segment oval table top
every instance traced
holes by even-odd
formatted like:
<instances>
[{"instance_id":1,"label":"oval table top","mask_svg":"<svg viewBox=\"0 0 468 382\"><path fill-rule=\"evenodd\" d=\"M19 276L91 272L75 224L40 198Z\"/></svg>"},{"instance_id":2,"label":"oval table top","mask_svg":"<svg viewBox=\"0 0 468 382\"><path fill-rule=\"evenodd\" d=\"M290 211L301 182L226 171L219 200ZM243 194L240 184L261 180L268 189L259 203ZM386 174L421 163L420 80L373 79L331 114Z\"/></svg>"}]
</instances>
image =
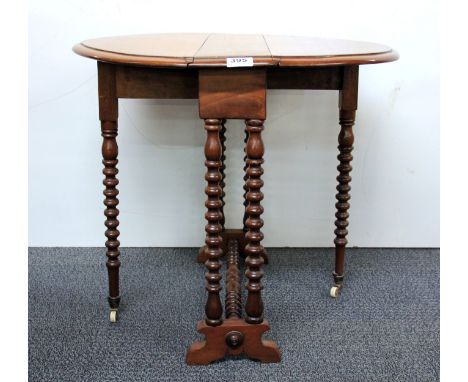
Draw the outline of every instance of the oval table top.
<instances>
[{"instance_id":1,"label":"oval table top","mask_svg":"<svg viewBox=\"0 0 468 382\"><path fill-rule=\"evenodd\" d=\"M220 67L227 66L227 58L252 57L252 66L289 66L298 67L369 64L396 61L399 56L396 51L387 46L374 43L346 40L306 37L252 34L248 35L236 34L177 33L171 34L155 34L109 37L87 40L74 46L73 51L80 55L105 62L144 66L181 67L193 66L200 67Z\"/></svg>"}]
</instances>

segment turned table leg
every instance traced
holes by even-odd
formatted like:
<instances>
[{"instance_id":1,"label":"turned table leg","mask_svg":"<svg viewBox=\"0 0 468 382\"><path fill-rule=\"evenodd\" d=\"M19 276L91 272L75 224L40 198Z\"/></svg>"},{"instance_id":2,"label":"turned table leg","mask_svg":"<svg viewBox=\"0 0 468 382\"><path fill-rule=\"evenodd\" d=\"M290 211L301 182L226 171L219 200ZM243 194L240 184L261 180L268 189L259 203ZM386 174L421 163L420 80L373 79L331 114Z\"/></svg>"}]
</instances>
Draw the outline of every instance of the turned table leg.
<instances>
[{"instance_id":1,"label":"turned table leg","mask_svg":"<svg viewBox=\"0 0 468 382\"><path fill-rule=\"evenodd\" d=\"M220 185L222 177L220 171L221 165L222 146L220 138L220 133L222 129L222 121L218 119L205 119L205 129L207 132L207 137L205 145L205 155L206 159L205 163L207 170L205 177L207 184L205 191L208 198L205 204L208 210L205 215L207 222L206 229L205 250L205 255L207 259L205 263L207 270L206 277L206 289L208 292L208 296L205 308L206 316L205 323L210 326L216 326L221 324L223 311L220 298L221 284L220 286L221 276L219 271L221 267L220 257L222 256L222 239L221 235L222 229L221 223L222 219L222 189Z\"/></svg>"},{"instance_id":2,"label":"turned table leg","mask_svg":"<svg viewBox=\"0 0 468 382\"><path fill-rule=\"evenodd\" d=\"M261 230L263 226L263 221L260 217L263 212L263 208L261 204L263 197L261 190L263 183L261 179L263 172L262 166L263 162L264 147L261 134L264 128L262 120L252 119L247 119L246 124L248 135L246 147L246 173L247 177L246 184L247 191L246 195L247 205L245 210L247 217L245 224L247 230L245 234L246 244L244 251L247 256L246 261L247 269L245 274L248 279L247 287L248 293L245 309L246 314L245 321L251 324L257 324L263 322L263 304L261 293L263 287L261 280L263 273L261 267L264 262L262 255L264 254L264 248L260 243L263 238Z\"/></svg>"},{"instance_id":3,"label":"turned table leg","mask_svg":"<svg viewBox=\"0 0 468 382\"><path fill-rule=\"evenodd\" d=\"M243 228L244 232L248 232L248 228L246 222L249 216L247 211L247 207L249 203L248 198L247 200L247 195L249 191L248 183L250 174L248 157L247 150L247 144L249 136L249 127L246 122L244 145L245 143L244 151L245 155L244 156L244 178L243 176L244 184L243 188L244 190L244 194L243 196L244 200L243 204L245 209L243 219ZM268 257L265 249L262 250L261 257L263 258L264 264L268 264ZM245 251L241 251L245 258L246 254L247 255Z\"/></svg>"},{"instance_id":4,"label":"turned table leg","mask_svg":"<svg viewBox=\"0 0 468 382\"><path fill-rule=\"evenodd\" d=\"M226 118L221 120L221 129L219 133L219 137L221 145L221 154L220 161L221 165L219 169L221 176L220 184L219 185L221 188L221 194L220 199L222 205L220 209L222 216L220 222L222 229L223 234L225 230L225 218L224 213L225 199L225 190L224 192L225 184L225 173L226 167L225 163L226 155L225 157L226 148L225 144L226 140ZM207 259L206 252L206 245L204 245L198 250L197 262L201 263L205 263Z\"/></svg>"},{"instance_id":5,"label":"turned table leg","mask_svg":"<svg viewBox=\"0 0 468 382\"><path fill-rule=\"evenodd\" d=\"M186 362L190 365L204 365L229 355L245 354L250 358L264 362L279 362L281 357L278 347L273 341L263 340L263 334L270 329L268 322L263 318L262 285L264 247L260 244L263 237L261 230L264 221L260 218L263 209L260 203L263 198L261 191L263 184L261 179L264 148L261 135L266 114L266 71L262 68L250 70L241 70L207 69L199 72L199 103L200 117L205 120L205 125L208 135L205 147L208 186L207 191L207 219L205 249L201 252L207 260L205 264L208 269L206 274L208 297L206 308L206 319L198 323L197 331L205 336L205 340L193 342L187 353ZM245 211L244 226L240 229L222 229L223 186L222 177L223 159L223 119L211 119L214 118L231 118L245 120L246 127L245 154ZM219 271L221 264L218 258L226 252L225 316L223 321L219 295L221 278ZM248 294L245 309L242 310L240 258L240 254L245 254L247 269L245 273L248 280L246 287ZM245 310L245 318L241 316Z\"/></svg>"},{"instance_id":6,"label":"turned table leg","mask_svg":"<svg viewBox=\"0 0 468 382\"><path fill-rule=\"evenodd\" d=\"M193 343L187 354L186 362L190 365L205 365L223 357L227 354L238 355L244 352L248 357L264 362L279 362L281 357L277 345L272 341L262 340L262 334L269 330L269 323L263 319L263 304L261 296L262 285L260 280L263 275L261 268L263 261L262 254L264 250L260 243L263 237L260 229L264 225L260 216L263 211L260 201L264 198L260 190L263 184L261 179L264 148L261 136L264 121L256 119L246 119L248 135L246 142L246 171L247 175L246 184L246 232L242 230L226 230L223 235L226 240L227 256L225 308L225 320L222 320L223 309L219 298L221 276L219 272L221 265L219 259L222 254L221 220L222 194L220 169L222 165L221 119L205 119L205 128L208 133L205 149L207 171L206 176L208 183L206 190L208 197L206 204L208 211L206 215L207 220L205 253L207 258L205 264L208 269L206 274L208 297L206 308L206 319L198 323L197 330L205 336L205 340ZM240 245L243 247L244 240L247 244L245 247L248 283L246 287L248 291L247 303L245 307L246 317L242 319L239 259ZM242 240L239 235L245 236Z\"/></svg>"},{"instance_id":7,"label":"turned table leg","mask_svg":"<svg viewBox=\"0 0 468 382\"><path fill-rule=\"evenodd\" d=\"M338 184L336 188L338 192L336 196L337 201L336 205L335 238L334 242L335 246L335 269L333 273L334 284L330 291L331 297L338 297L341 292L344 278L345 250L347 242L349 210L350 206L349 201L351 197L349 195L351 178L350 173L352 169L351 162L353 158L352 154L354 138L352 127L354 125L357 106L358 86L358 66L351 66L343 68L343 88L340 92L339 113L339 122L341 127L338 139L339 144L338 146L339 154L338 156L339 164L337 168L339 173L337 177Z\"/></svg>"},{"instance_id":8,"label":"turned table leg","mask_svg":"<svg viewBox=\"0 0 468 382\"><path fill-rule=\"evenodd\" d=\"M106 217L105 224L107 228L104 235L107 237L106 248L109 289L109 295L108 300L111 308L110 317L110 322L116 322L118 317L118 310L120 302L119 277L120 260L119 259L120 253L119 249L120 243L118 239L120 233L118 229L119 223L118 217L119 211L117 207L119 203L117 186L119 182L116 176L118 173L117 165L118 161L118 147L116 139L118 132L117 119L118 121L118 100L115 94L115 69L114 65L98 62L99 107L99 113L101 124L101 133L103 138L102 147L102 162L104 166L103 173L105 177L103 181L105 188L103 193L105 197L104 204L106 207L104 213Z\"/></svg>"}]
</instances>

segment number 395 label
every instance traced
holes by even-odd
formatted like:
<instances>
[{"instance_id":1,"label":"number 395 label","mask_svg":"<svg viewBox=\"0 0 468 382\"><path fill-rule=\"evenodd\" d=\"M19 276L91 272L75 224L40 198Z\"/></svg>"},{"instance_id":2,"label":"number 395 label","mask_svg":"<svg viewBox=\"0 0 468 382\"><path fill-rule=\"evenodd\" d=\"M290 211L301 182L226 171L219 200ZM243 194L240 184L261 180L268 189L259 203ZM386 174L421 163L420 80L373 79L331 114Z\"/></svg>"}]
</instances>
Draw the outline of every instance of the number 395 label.
<instances>
[{"instance_id":1,"label":"number 395 label","mask_svg":"<svg viewBox=\"0 0 468 382\"><path fill-rule=\"evenodd\" d=\"M226 58L226 61L227 67L252 67L253 65L253 57L233 57L231 58Z\"/></svg>"}]
</instances>

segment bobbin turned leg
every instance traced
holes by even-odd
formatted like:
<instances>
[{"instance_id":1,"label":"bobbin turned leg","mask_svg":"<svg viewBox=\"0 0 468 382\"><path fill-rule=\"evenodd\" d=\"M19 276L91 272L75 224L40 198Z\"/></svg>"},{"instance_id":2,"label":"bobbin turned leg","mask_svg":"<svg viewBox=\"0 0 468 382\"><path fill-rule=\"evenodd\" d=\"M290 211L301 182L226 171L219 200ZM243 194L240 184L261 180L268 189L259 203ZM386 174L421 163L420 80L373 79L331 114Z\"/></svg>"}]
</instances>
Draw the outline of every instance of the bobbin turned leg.
<instances>
[{"instance_id":1,"label":"bobbin turned leg","mask_svg":"<svg viewBox=\"0 0 468 382\"><path fill-rule=\"evenodd\" d=\"M340 92L339 104L340 112L339 116L341 129L338 138L339 143L338 168L339 174L337 177L338 184L336 197L337 201L336 205L335 238L335 269L333 273L334 283L330 291L330 295L335 298L339 296L342 290L344 275L345 249L347 242L348 227L350 191L350 184L351 178L350 173L352 169L351 162L353 158L352 154L354 137L352 128L354 124L357 107L358 87L358 66L349 66L343 68L343 88Z\"/></svg>"},{"instance_id":2,"label":"bobbin turned leg","mask_svg":"<svg viewBox=\"0 0 468 382\"><path fill-rule=\"evenodd\" d=\"M200 321L196 329L205 336L205 340L193 343L187 354L186 362L190 365L204 365L222 358L227 354L236 355L244 353L249 357L264 362L279 362L281 357L277 346L274 342L262 340L263 333L269 330L269 324L263 318L263 304L261 300L262 255L264 251L260 244L262 237L260 230L263 223L260 218L262 210L260 203L262 196L260 190L262 183L260 177L263 152L263 145L260 134L266 114L266 72L264 68L257 68L250 70L203 69L199 71L199 83L200 117L208 121L210 125L219 125L220 120L206 119L215 116L227 118L245 119L249 135L246 146L246 172L248 176L246 180L246 196L247 200L245 225L247 232L242 229L237 230L227 229L222 232L224 247L227 251L226 289L225 304L225 319L218 325L214 325L210 320ZM248 269L246 273L249 280L248 287L249 295L246 308L247 315L246 320L242 318L239 260L240 253L245 246L249 243L247 263ZM209 259L206 263L208 268L218 270L218 263L211 267ZM212 140L208 147L218 146L220 141ZM216 227L217 233L222 228ZM207 240L207 245L213 240ZM214 216L209 212L207 216Z\"/></svg>"},{"instance_id":3,"label":"bobbin turned leg","mask_svg":"<svg viewBox=\"0 0 468 382\"><path fill-rule=\"evenodd\" d=\"M219 134L221 145L221 156L220 160L221 162L221 166L219 170L221 175L220 185L222 192L220 199L222 204L221 210L222 216L220 223L222 227L222 231L225 232L225 223L224 210L225 202L224 200L225 194L224 190L225 186L225 171L226 167L225 162L226 157L225 154L226 148L225 144L226 140L226 120L222 118L221 123L221 129ZM207 259L206 252L205 250L207 245L203 245L198 251L197 262L201 263L205 263Z\"/></svg>"},{"instance_id":4,"label":"bobbin turned leg","mask_svg":"<svg viewBox=\"0 0 468 382\"><path fill-rule=\"evenodd\" d=\"M236 355L244 353L249 357L256 360L267 363L276 362L280 362L280 353L278 347L273 341L263 340L262 337L263 333L269 330L269 324L265 321L255 324L249 324L241 318L242 314L240 280L238 243L236 239L231 239L228 244L226 280L225 314L226 320L219 326L214 327L206 324L206 322L200 322L197 327L197 331L205 335L206 340L194 343L188 352L186 362L190 365L206 365L216 360L221 359L227 354Z\"/></svg>"},{"instance_id":5,"label":"bobbin turned leg","mask_svg":"<svg viewBox=\"0 0 468 382\"><path fill-rule=\"evenodd\" d=\"M195 342L188 351L186 362L191 365L205 365L222 358L227 354L236 355L244 353L251 358L266 363L279 362L281 357L278 347L273 341L263 340L261 335L270 329L268 322L263 319L263 304L261 296L262 285L260 280L264 273L260 269L263 262L262 253L264 248L259 244L263 237L260 229L263 225L260 215L264 211L259 202L264 198L260 190L263 183L261 179L264 148L260 133L263 129L263 120L246 120L249 137L246 148L248 168L247 192L246 196L248 203L246 209L247 213L245 238L247 243L245 250L248 255L246 261L248 268L246 272L249 281L246 287L248 291L247 303L245 307L246 317L242 320L239 260L239 243L235 236L228 243L226 278L225 320L221 325L214 327L207 322L200 322L197 327L197 331L205 335L205 341Z\"/></svg>"},{"instance_id":6,"label":"bobbin turned leg","mask_svg":"<svg viewBox=\"0 0 468 382\"><path fill-rule=\"evenodd\" d=\"M99 107L99 115L101 123L101 131L103 139L102 148L103 163L104 167L103 172L105 176L103 183L105 187L104 193L105 197L104 202L106 208L104 213L106 217L105 224L107 228L105 235L108 238L105 244L107 249L106 254L108 259L106 265L108 270L109 292L108 300L111 308L110 317L110 322L116 322L118 317L118 310L120 302L119 281L120 254L119 247L120 243L118 239L120 233L118 229L119 223L118 219L119 211L117 207L119 201L117 197L119 192L116 187L119 182L116 176L118 173L117 165L118 161L118 147L116 139L118 132L117 122L118 116L118 100L115 94L115 67L112 65L98 62Z\"/></svg>"},{"instance_id":7,"label":"bobbin turned leg","mask_svg":"<svg viewBox=\"0 0 468 382\"><path fill-rule=\"evenodd\" d=\"M248 295L245 310L246 314L245 321L251 324L260 324L263 320L263 304L261 293L263 286L261 282L263 275L261 268L264 262L262 255L264 254L264 248L260 243L263 238L261 230L263 226L263 221L260 217L263 212L263 208L261 204L263 197L261 190L263 183L261 179L263 172L262 166L263 162L264 147L261 134L264 128L262 120L252 119L246 120L246 127L249 134L246 146L247 164L246 172L247 176L246 184L247 188L246 198L247 202L246 211L247 217L245 224L247 231L245 235L247 244L244 251L247 256L246 261L247 269L245 274L248 279L247 287Z\"/></svg>"},{"instance_id":8,"label":"bobbin turned leg","mask_svg":"<svg viewBox=\"0 0 468 382\"><path fill-rule=\"evenodd\" d=\"M220 295L221 286L220 285L221 275L219 271L221 267L220 257L222 256L222 236L221 238L222 227L220 223L222 220L222 203L221 198L222 194L222 190L220 185L222 176L220 172L221 162L222 147L220 139L221 124L221 120L217 119L205 119L205 129L207 132L207 137L205 145L205 152L207 172L205 178L208 184L205 191L208 198L205 204L208 210L205 215L207 222L206 228L205 253L207 259L205 264L207 269L206 277L206 289L208 292L208 296L205 308L206 316L205 323L210 326L219 326L222 322L222 317L223 309L221 304Z\"/></svg>"},{"instance_id":9,"label":"bobbin turned leg","mask_svg":"<svg viewBox=\"0 0 468 382\"><path fill-rule=\"evenodd\" d=\"M249 202L247 199L247 194L249 190L248 185L249 176L249 172L248 168L249 168L247 152L247 147L246 147L249 135L248 127L246 123L245 132L245 137L244 141L245 145L244 150L245 155L244 158L244 187L243 185L244 193L244 200L243 204L245 209L243 219L243 229L246 233L248 230L246 223L248 218L248 214L246 209ZM268 264L268 257L265 249L264 248L261 255L264 261L264 264ZM245 258L247 255L243 247L242 253Z\"/></svg>"}]
</instances>

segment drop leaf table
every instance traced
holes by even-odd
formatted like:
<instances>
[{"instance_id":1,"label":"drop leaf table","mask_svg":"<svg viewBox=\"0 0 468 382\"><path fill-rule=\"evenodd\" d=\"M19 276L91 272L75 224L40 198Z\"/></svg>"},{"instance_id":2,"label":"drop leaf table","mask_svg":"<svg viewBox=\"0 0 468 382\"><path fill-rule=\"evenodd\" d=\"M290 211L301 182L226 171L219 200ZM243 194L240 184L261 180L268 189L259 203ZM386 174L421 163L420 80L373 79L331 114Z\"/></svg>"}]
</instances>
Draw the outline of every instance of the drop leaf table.
<instances>
[{"instance_id":1,"label":"drop leaf table","mask_svg":"<svg viewBox=\"0 0 468 382\"><path fill-rule=\"evenodd\" d=\"M99 115L101 124L106 226L107 264L109 283L110 320L116 322L120 299L119 284L119 236L117 175L118 151L117 140L118 98L151 99L198 99L200 116L204 121L206 133L205 153L206 179L206 240L198 255L198 261L205 264L207 297L204 320L199 322L197 330L205 336L204 341L194 343L187 352L186 363L193 365L207 364L222 358L227 354L236 355L244 353L250 358L264 362L280 362L280 353L276 343L262 339L262 334L270 328L263 316L262 285L262 265L269 260L262 244L262 169L264 150L262 135L266 113L267 89L302 89L335 90L339 92L338 181L336 200L335 258L334 283L330 295L337 298L342 289L348 218L351 162L354 137L352 128L354 123L358 97L358 73L360 65L394 61L398 59L397 52L386 46L373 43L330 39L267 35L192 34L180 33L113 37L88 40L74 46L73 51L80 55L97 60L98 68ZM226 229L224 225L225 133L228 119L245 119L244 213L243 226L238 229ZM245 257L247 299L243 310L241 302L241 280L239 260ZM224 309L221 300L221 256L226 258L225 298Z\"/></svg>"}]
</instances>

